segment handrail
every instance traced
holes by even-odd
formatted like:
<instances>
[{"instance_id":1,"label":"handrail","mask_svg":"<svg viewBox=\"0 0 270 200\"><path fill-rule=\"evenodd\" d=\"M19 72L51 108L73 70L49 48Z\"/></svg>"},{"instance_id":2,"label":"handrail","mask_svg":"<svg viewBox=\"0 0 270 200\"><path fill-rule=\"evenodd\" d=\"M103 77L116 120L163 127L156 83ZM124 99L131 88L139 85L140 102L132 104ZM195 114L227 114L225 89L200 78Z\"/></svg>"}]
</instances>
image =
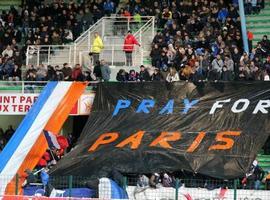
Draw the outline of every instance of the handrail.
<instances>
[{"instance_id":1,"label":"handrail","mask_svg":"<svg viewBox=\"0 0 270 200\"><path fill-rule=\"evenodd\" d=\"M139 35L140 31L141 31L147 26L151 23L153 22L154 24L154 16L151 16L151 20L150 18L144 25L140 27L141 28L137 30L134 34L135 38L137 35L138 33Z\"/></svg>"},{"instance_id":2,"label":"handrail","mask_svg":"<svg viewBox=\"0 0 270 200\"><path fill-rule=\"evenodd\" d=\"M55 47L53 46L58 47L63 47L62 45L57 46L53 45L52 46L50 45L38 45L41 47ZM120 43L122 44L113 44L107 45L108 44L103 45L106 47L111 46L121 46L124 44ZM87 47L87 45L80 45L83 47ZM69 47L72 46L73 48L73 45L69 45L71 46L65 46L65 47ZM29 45L30 47L32 46L30 45ZM61 51L60 49L59 51Z\"/></svg>"},{"instance_id":3,"label":"handrail","mask_svg":"<svg viewBox=\"0 0 270 200\"><path fill-rule=\"evenodd\" d=\"M104 18L103 16L102 18L97 21L97 22L92 25L82 34L73 42L75 43L79 43L81 39L82 38L86 35L87 35L89 31L92 31L90 30L95 28L93 27L96 27Z\"/></svg>"},{"instance_id":4,"label":"handrail","mask_svg":"<svg viewBox=\"0 0 270 200\"><path fill-rule=\"evenodd\" d=\"M60 44L58 45L28 45L28 47L59 47L59 46L61 47L65 46L63 47L69 47L74 45L72 44Z\"/></svg>"},{"instance_id":5,"label":"handrail","mask_svg":"<svg viewBox=\"0 0 270 200\"><path fill-rule=\"evenodd\" d=\"M57 63L57 59L62 59L67 58L68 63L74 65L77 63L83 50L89 51L91 47L92 35L95 31L100 31L103 33L100 35L104 36L106 35L105 30L108 23L113 26L112 23L117 22L122 19L127 23L129 29L129 24L133 24L133 22L137 23L134 17L135 16L127 17L120 17L103 17L100 19L89 28L72 43L68 44L50 45L28 45L27 50L27 58L26 65L33 64L39 65L41 63L45 63L45 65L53 63ZM136 38L140 33L140 44L142 40L142 32L151 26L151 22L154 27L154 22L155 16L141 16L141 22L138 30L134 34ZM117 48L119 46L123 47L123 43L117 42L117 44L109 45L105 45L105 50ZM141 60L143 60L143 51L141 51ZM111 21L105 21L109 19ZM115 36L109 36L113 38ZM46 58L45 54L48 54Z\"/></svg>"}]
</instances>

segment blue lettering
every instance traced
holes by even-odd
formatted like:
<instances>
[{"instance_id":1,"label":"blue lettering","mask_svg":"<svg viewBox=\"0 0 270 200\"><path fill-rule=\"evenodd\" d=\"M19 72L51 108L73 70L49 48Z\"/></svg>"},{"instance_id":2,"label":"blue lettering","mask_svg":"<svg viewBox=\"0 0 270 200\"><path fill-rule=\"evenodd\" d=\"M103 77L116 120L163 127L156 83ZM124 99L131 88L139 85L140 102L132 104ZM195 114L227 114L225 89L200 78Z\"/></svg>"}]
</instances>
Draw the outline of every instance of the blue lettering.
<instances>
[{"instance_id":1,"label":"blue lettering","mask_svg":"<svg viewBox=\"0 0 270 200\"><path fill-rule=\"evenodd\" d=\"M194 100L190 102L189 101L188 99L184 99L184 110L182 112L183 114L187 114L188 112L193 106L199 102L199 100Z\"/></svg>"},{"instance_id":2,"label":"blue lettering","mask_svg":"<svg viewBox=\"0 0 270 200\"><path fill-rule=\"evenodd\" d=\"M120 109L128 108L131 104L131 101L129 100L118 100L118 101L113 113L113 116L117 115L119 113Z\"/></svg>"},{"instance_id":3,"label":"blue lettering","mask_svg":"<svg viewBox=\"0 0 270 200\"><path fill-rule=\"evenodd\" d=\"M174 100L172 99L168 101L166 105L165 105L159 113L160 114L172 114L173 112L174 104Z\"/></svg>"},{"instance_id":4,"label":"blue lettering","mask_svg":"<svg viewBox=\"0 0 270 200\"><path fill-rule=\"evenodd\" d=\"M150 108L154 107L155 103L155 101L150 99L145 99L143 100L142 101L138 107L136 111L136 113L141 113L141 112L149 114L147 113L150 113L149 107Z\"/></svg>"}]
</instances>

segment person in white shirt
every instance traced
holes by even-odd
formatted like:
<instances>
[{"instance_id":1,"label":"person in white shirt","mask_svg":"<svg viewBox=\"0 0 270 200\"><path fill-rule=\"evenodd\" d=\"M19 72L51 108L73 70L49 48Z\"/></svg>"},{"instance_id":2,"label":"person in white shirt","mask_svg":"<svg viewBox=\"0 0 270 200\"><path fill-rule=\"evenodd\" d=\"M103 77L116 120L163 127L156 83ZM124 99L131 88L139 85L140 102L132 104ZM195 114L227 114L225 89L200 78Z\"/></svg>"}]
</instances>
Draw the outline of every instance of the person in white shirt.
<instances>
[{"instance_id":1,"label":"person in white shirt","mask_svg":"<svg viewBox=\"0 0 270 200\"><path fill-rule=\"evenodd\" d=\"M179 75L175 68L174 67L170 67L172 68L169 68L169 72L166 78L167 83L168 82L172 82L179 81L180 80Z\"/></svg>"},{"instance_id":2,"label":"person in white shirt","mask_svg":"<svg viewBox=\"0 0 270 200\"><path fill-rule=\"evenodd\" d=\"M13 55L13 50L12 50L10 45L9 44L3 52L2 51L2 56L8 55L8 56L10 59Z\"/></svg>"}]
</instances>

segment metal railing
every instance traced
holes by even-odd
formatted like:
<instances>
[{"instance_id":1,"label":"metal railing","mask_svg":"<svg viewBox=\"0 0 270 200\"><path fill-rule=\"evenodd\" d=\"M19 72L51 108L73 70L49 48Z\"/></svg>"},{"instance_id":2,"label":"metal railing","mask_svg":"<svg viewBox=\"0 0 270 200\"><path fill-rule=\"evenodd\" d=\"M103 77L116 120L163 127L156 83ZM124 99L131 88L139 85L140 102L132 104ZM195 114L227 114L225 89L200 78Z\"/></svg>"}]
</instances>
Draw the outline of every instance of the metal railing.
<instances>
[{"instance_id":1,"label":"metal railing","mask_svg":"<svg viewBox=\"0 0 270 200\"><path fill-rule=\"evenodd\" d=\"M51 46L47 45L40 45L38 48L34 46L28 46L29 51L28 54L28 58L26 63L26 67L31 65L36 66L40 66L41 64L46 66L51 65L55 66L57 65L61 66L65 63L68 63L72 68L76 64L79 64L85 67L94 65L88 50L83 50L79 51L78 59L75 64L71 56L76 53L74 51L74 46L70 45L61 46L59 45L55 45ZM99 58L101 60L105 60L108 65L113 66L126 66L126 60L125 53L123 50L123 44L114 44L110 45L105 45L103 50L101 52ZM133 65L136 66L143 64L144 51L143 47L134 46L134 50L132 55L133 59ZM87 49L87 46L81 46L82 49Z\"/></svg>"},{"instance_id":2,"label":"metal railing","mask_svg":"<svg viewBox=\"0 0 270 200\"><path fill-rule=\"evenodd\" d=\"M29 65L39 66L40 64L49 65L63 65L63 63L67 63L71 66L75 65L76 64L73 59L74 51L74 45L29 45L27 49L27 54L26 63L27 67Z\"/></svg>"},{"instance_id":3,"label":"metal railing","mask_svg":"<svg viewBox=\"0 0 270 200\"><path fill-rule=\"evenodd\" d=\"M47 83L47 81L0 81L0 94L3 93L40 93L43 89ZM90 83L89 81L89 86L87 87L86 92L91 90L97 85L98 81L91 81Z\"/></svg>"},{"instance_id":4,"label":"metal railing","mask_svg":"<svg viewBox=\"0 0 270 200\"><path fill-rule=\"evenodd\" d=\"M123 45L124 37L128 30L132 30L135 36L140 42L144 51L140 51L140 54L136 54L136 59L142 64L145 49L149 49L149 45L151 41L154 36L155 22L155 18L152 16L143 16L140 21L133 17L128 18L126 17L104 17L99 20L86 31L79 37L75 41L75 42L69 45L29 45L27 49L26 61L26 65L38 65L42 64L47 65L59 65L67 62L71 66L73 66L81 61L83 65L84 64L81 56L91 51L91 46L93 42L95 32L98 32L101 36L104 42L105 50L103 54L103 59L108 60L112 60L112 57L116 57L119 51L118 47Z\"/></svg>"},{"instance_id":5,"label":"metal railing","mask_svg":"<svg viewBox=\"0 0 270 200\"><path fill-rule=\"evenodd\" d=\"M125 53L123 50L123 44L121 45L108 45L103 47L105 48L101 51L100 56L99 55L100 60L104 60L109 66L119 66L124 67L122 66L127 66ZM143 64L144 49L142 47L134 46L134 49L132 54L133 66L139 66ZM89 51L80 51L79 56L79 64L85 67L92 66L94 66L92 56L89 56Z\"/></svg>"},{"instance_id":6,"label":"metal railing","mask_svg":"<svg viewBox=\"0 0 270 200\"><path fill-rule=\"evenodd\" d=\"M158 183L154 185L147 182L142 183L137 178L123 177L120 179L114 181L128 193L128 199L149 199L162 200L166 199L173 200L180 200L184 199L191 200L202 200L206 199L225 200L270 200L269 180L261 184L260 188L254 188L254 181L250 180L249 186L242 185L239 179L231 180L198 179L179 179L181 178L172 179L171 184L165 184L162 180ZM72 197L72 188L87 188L96 190L98 187L99 191L95 193L95 198L106 199L111 199L110 196L111 193L110 188L103 188L99 187L98 183L87 177L67 176L50 176L49 180L49 184L58 191L63 190L67 191L69 197ZM9 190L9 194L17 196L22 189L23 178L16 176L10 184ZM37 179L36 183L32 183L32 186L37 186L35 193L32 195L35 195L39 190L44 188L40 180ZM0 179L0 189L1 187L1 182L5 182L8 176L2 176ZM91 186L88 185L91 181Z\"/></svg>"}]
</instances>

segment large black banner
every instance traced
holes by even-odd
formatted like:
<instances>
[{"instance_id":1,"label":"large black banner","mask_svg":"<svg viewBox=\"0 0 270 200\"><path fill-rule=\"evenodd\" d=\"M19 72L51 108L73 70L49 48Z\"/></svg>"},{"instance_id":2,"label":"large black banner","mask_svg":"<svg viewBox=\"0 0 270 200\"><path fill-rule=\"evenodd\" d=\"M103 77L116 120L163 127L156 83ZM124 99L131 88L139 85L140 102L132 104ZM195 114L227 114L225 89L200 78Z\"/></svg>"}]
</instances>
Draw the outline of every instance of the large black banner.
<instances>
[{"instance_id":1,"label":"large black banner","mask_svg":"<svg viewBox=\"0 0 270 200\"><path fill-rule=\"evenodd\" d=\"M64 175L97 176L104 174L114 168L123 173L136 173L171 172L182 170L199 173L218 178L234 178L242 176L247 172L250 165L265 142L269 134L270 126L269 120L270 96L270 83L263 82L251 83L194 83L180 82L169 84L157 82L158 83L99 83L92 111L76 147L60 161L53 170L53 174Z\"/></svg>"}]
</instances>

